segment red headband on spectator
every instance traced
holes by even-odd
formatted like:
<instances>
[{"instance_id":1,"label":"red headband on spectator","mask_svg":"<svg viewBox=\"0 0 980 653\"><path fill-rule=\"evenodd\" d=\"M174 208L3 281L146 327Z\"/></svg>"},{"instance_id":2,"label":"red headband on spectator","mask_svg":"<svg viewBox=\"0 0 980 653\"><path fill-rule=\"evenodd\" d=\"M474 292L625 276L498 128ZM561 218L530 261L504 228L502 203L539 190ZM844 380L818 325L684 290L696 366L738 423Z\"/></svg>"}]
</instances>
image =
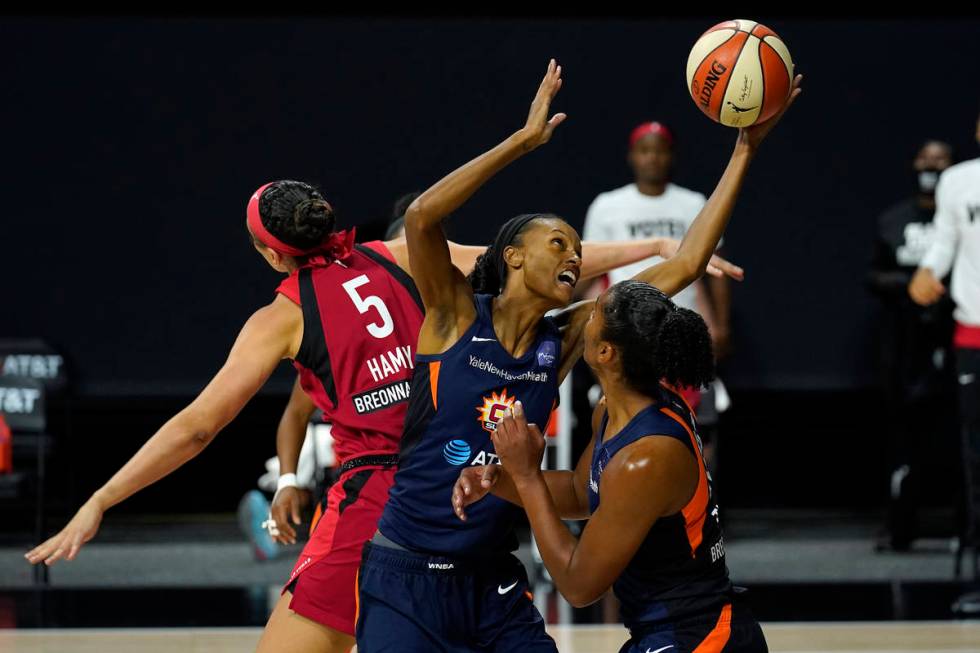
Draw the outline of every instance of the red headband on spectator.
<instances>
[{"instance_id":1,"label":"red headband on spectator","mask_svg":"<svg viewBox=\"0 0 980 653\"><path fill-rule=\"evenodd\" d=\"M269 182L260 187L251 197L247 206L247 223L253 235L263 244L267 247L282 254L295 257L304 256L310 256L307 265L320 266L328 264L333 260L341 260L347 257L353 248L355 236L355 230L332 232L327 235L322 243L307 249L298 248L283 242L270 233L263 225L259 210L259 201L262 194L273 182Z\"/></svg>"},{"instance_id":2,"label":"red headband on spectator","mask_svg":"<svg viewBox=\"0 0 980 653\"><path fill-rule=\"evenodd\" d=\"M632 131L629 140L629 146L632 148L638 140L649 134L657 134L666 140L669 145L673 145L674 139L670 130L665 126L658 122L647 122L639 125Z\"/></svg>"}]
</instances>

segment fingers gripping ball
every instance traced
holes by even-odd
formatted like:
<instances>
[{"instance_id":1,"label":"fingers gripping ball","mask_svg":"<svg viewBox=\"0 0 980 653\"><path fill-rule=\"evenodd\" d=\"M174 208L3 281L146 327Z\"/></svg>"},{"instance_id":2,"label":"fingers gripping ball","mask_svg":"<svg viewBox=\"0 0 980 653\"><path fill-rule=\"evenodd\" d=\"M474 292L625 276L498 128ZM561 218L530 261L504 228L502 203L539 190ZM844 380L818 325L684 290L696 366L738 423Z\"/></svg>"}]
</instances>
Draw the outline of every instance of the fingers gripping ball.
<instances>
[{"instance_id":1,"label":"fingers gripping ball","mask_svg":"<svg viewBox=\"0 0 980 653\"><path fill-rule=\"evenodd\" d=\"M769 119L779 111L791 90L794 65L788 49L776 33L767 27L753 21L741 19L723 22L711 28L700 37L692 49L688 58L686 74L689 93L700 110L713 120L729 127L746 127Z\"/></svg>"}]
</instances>

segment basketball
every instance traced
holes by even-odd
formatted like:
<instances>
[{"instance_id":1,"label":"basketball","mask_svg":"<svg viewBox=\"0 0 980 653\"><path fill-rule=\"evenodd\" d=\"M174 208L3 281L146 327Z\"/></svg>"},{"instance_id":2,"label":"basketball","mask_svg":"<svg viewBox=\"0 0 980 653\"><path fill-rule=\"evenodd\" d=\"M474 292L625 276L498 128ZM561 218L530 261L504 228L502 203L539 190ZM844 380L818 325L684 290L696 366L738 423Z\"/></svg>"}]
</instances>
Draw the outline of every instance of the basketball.
<instances>
[{"instance_id":1,"label":"basketball","mask_svg":"<svg viewBox=\"0 0 980 653\"><path fill-rule=\"evenodd\" d=\"M708 30L695 42L688 59L686 73L688 87L691 97L700 110L713 120L729 127L745 127L767 120L778 112L790 92L794 65L789 50L777 34L767 27L754 21L740 19L719 23Z\"/></svg>"}]
</instances>

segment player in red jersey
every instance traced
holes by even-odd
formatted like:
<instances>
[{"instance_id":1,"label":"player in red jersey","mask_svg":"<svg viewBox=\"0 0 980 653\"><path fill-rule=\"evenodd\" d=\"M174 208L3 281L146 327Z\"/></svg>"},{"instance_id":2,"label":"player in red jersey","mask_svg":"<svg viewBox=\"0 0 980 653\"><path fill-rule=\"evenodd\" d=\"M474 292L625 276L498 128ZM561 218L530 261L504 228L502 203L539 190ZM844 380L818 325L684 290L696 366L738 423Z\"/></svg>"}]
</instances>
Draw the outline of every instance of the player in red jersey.
<instances>
[{"instance_id":1,"label":"player in red jersey","mask_svg":"<svg viewBox=\"0 0 980 653\"><path fill-rule=\"evenodd\" d=\"M354 644L355 578L362 545L373 533L394 474L417 338L423 314L408 268L405 240L354 244L354 232L335 232L333 209L315 189L303 182L279 181L262 186L249 200L246 224L258 253L275 269L288 275L273 302L257 311L245 324L221 370L189 406L166 423L114 476L87 501L63 530L25 555L31 563L73 560L81 546L95 536L105 510L158 480L199 454L260 388L283 358L294 361L304 391L329 418L342 475L329 493L327 509L298 562L259 644L260 651L346 651ZM587 246L591 275L677 246L674 242L652 240L648 242ZM451 246L454 264L468 271L484 247ZM734 267L719 259L718 266L731 271Z\"/></svg>"}]
</instances>

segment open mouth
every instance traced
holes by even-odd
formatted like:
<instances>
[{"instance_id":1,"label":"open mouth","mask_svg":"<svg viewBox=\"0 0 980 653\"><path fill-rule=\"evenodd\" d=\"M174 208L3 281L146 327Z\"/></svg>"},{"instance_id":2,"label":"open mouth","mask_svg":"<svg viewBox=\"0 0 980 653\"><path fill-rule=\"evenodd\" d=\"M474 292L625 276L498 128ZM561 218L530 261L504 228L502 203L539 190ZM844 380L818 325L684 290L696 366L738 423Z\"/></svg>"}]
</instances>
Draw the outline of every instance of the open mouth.
<instances>
[{"instance_id":1,"label":"open mouth","mask_svg":"<svg viewBox=\"0 0 980 653\"><path fill-rule=\"evenodd\" d=\"M565 270L558 275L557 279L560 284L566 284L573 289L577 283L578 279L577 275L571 270Z\"/></svg>"}]
</instances>

